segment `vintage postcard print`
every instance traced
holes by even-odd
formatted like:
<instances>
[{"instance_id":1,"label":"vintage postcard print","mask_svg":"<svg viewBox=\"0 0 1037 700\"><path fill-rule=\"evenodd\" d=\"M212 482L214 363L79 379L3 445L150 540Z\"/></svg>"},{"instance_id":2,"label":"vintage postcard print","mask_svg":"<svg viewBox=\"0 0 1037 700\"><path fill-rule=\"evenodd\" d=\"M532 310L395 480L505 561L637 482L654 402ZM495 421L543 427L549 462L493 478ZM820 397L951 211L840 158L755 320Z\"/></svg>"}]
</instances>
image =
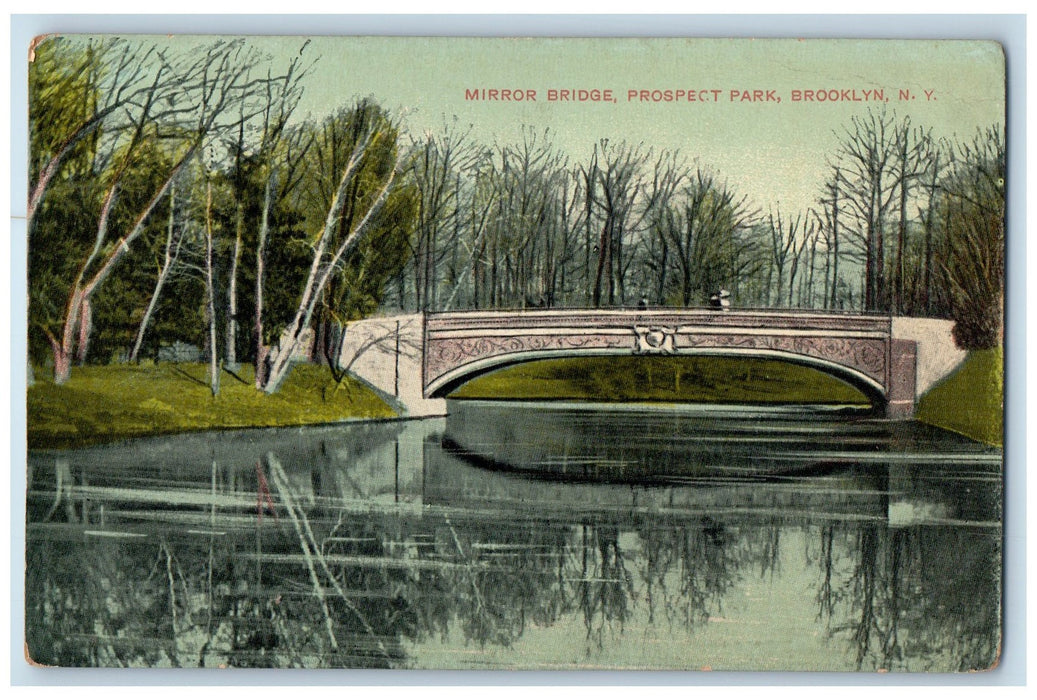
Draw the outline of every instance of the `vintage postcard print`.
<instances>
[{"instance_id":1,"label":"vintage postcard print","mask_svg":"<svg viewBox=\"0 0 1037 700\"><path fill-rule=\"evenodd\" d=\"M507 669L627 669L948 672L989 670L999 663L1002 624L1002 353L1005 192L1005 59L1000 45L980 41L156 37L42 36L30 51L29 342L25 652L30 663L52 666Z\"/></svg>"}]
</instances>

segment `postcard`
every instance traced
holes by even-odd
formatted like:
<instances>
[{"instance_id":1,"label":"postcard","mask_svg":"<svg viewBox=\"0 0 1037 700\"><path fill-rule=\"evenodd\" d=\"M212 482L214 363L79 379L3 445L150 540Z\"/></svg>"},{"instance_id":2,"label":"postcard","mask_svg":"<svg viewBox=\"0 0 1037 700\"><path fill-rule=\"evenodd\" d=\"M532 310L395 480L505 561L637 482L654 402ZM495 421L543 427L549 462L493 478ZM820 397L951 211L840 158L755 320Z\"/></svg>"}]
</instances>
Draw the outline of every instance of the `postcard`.
<instances>
[{"instance_id":1,"label":"postcard","mask_svg":"<svg viewBox=\"0 0 1037 700\"><path fill-rule=\"evenodd\" d=\"M995 669L1002 649L1003 405L1006 131L1005 55L997 42L912 40L428 38L48 35L29 51L28 334L25 655L29 664L60 667L959 672Z\"/></svg>"}]
</instances>

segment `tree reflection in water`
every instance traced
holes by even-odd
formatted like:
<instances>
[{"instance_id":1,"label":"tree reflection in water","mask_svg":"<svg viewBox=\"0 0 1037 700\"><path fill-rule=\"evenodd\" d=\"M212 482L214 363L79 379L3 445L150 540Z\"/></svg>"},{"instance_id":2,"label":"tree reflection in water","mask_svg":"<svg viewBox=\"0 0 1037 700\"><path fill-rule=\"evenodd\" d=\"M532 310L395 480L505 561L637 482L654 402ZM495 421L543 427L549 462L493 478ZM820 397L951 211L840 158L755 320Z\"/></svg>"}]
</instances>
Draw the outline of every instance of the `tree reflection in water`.
<instances>
[{"instance_id":1,"label":"tree reflection in water","mask_svg":"<svg viewBox=\"0 0 1037 700\"><path fill-rule=\"evenodd\" d=\"M641 546L643 568L641 574L649 624L657 624L659 609L670 628L692 629L722 615L724 600L737 585L758 574L762 578L773 572L778 565L780 527L774 524L760 523L752 526L729 527L710 516L702 516L698 523L664 527L643 527L638 533Z\"/></svg>"},{"instance_id":2,"label":"tree reflection in water","mask_svg":"<svg viewBox=\"0 0 1037 700\"><path fill-rule=\"evenodd\" d=\"M570 642L589 660L618 645L638 645L646 628L661 638L694 639L732 607L736 617L747 585L785 591L803 584L791 574L808 565L819 631L845 643L847 670L964 670L988 668L996 661L999 642L1000 547L998 527L933 523L892 524L875 504L871 482L862 497L844 496L845 517L818 510L806 493L815 481L770 487L764 484L726 488L563 485L489 474L457 464L426 465L416 492L401 493L399 467L366 461L368 454L393 455L391 430L376 434L364 450L321 444L301 457L264 450L258 470L253 461L220 462L191 473L165 466L126 490L114 468L58 460L36 465L28 503L26 632L29 654L38 663L68 666L188 666L401 668L425 663L415 655L420 645L458 636L473 649L508 649L534 629L582 627L586 637Z\"/></svg>"},{"instance_id":3,"label":"tree reflection in water","mask_svg":"<svg viewBox=\"0 0 1037 700\"><path fill-rule=\"evenodd\" d=\"M856 670L924 671L981 670L996 664L999 651L1001 558L1000 541L994 533L930 525L896 528L870 523L852 527L827 526L821 529L819 556L818 619L825 623L831 637L845 639L854 655Z\"/></svg>"}]
</instances>

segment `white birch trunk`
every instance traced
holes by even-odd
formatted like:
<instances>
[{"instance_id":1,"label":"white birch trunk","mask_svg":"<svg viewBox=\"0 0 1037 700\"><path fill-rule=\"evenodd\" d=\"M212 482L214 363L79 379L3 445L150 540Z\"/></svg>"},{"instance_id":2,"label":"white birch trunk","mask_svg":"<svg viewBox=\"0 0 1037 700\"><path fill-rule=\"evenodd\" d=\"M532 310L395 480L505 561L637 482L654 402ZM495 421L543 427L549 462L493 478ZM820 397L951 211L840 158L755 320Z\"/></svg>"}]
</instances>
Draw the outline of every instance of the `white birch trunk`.
<instances>
[{"instance_id":1,"label":"white birch trunk","mask_svg":"<svg viewBox=\"0 0 1037 700\"><path fill-rule=\"evenodd\" d=\"M272 171L268 177L264 198L264 203L258 237L256 253L256 279L254 329L255 357L255 385L257 389L262 389L266 381L266 363L270 350L264 343L263 329L264 296L265 274L265 255L266 243L269 231L269 214L272 204L272 192L275 185L275 175Z\"/></svg>"},{"instance_id":2,"label":"white birch trunk","mask_svg":"<svg viewBox=\"0 0 1037 700\"><path fill-rule=\"evenodd\" d=\"M206 250L205 275L207 305L206 310L208 318L209 332L209 367L210 387L213 397L219 395L220 370L217 357L217 344L215 302L215 294L213 276L213 259L212 206L212 188L211 181L207 182L205 228Z\"/></svg>"},{"instance_id":3,"label":"white birch trunk","mask_svg":"<svg viewBox=\"0 0 1037 700\"><path fill-rule=\"evenodd\" d=\"M269 373L262 389L269 394L275 393L284 381L310 327L310 323L317 301L346 253L350 251L366 232L369 222L384 204L396 176L402 157L397 155L393 168L375 200L362 218L344 238L331 256L327 256L344 202L344 197L351 182L363 153L372 140L372 135L368 134L356 147L343 173L329 209L323 229L315 246L314 256L297 311L292 322L282 333L276 349L272 351Z\"/></svg>"},{"instance_id":4,"label":"white birch trunk","mask_svg":"<svg viewBox=\"0 0 1037 700\"><path fill-rule=\"evenodd\" d=\"M226 351L225 355L226 365L235 372L239 367L236 356L237 326L237 272L241 255L242 243L242 231L244 223L243 204L239 202L237 208L235 241L229 274L228 293Z\"/></svg>"},{"instance_id":5,"label":"white birch trunk","mask_svg":"<svg viewBox=\"0 0 1037 700\"><path fill-rule=\"evenodd\" d=\"M175 186L170 188L169 217L167 231L167 239L165 247L163 262L152 294L135 337L134 345L128 359L132 363L137 362L143 339L164 285L179 255L183 237L175 235Z\"/></svg>"}]
</instances>

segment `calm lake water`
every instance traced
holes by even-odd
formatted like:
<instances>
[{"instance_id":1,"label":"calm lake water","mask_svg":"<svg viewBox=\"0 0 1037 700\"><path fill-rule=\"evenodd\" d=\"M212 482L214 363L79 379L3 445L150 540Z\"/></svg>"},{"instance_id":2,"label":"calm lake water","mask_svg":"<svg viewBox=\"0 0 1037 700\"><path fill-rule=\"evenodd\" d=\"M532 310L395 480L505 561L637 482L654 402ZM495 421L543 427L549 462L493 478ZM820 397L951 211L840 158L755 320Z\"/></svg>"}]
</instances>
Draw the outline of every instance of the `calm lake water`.
<instances>
[{"instance_id":1,"label":"calm lake water","mask_svg":"<svg viewBox=\"0 0 1037 700\"><path fill-rule=\"evenodd\" d=\"M964 671L995 665L1000 644L1002 453L925 425L803 410L665 408L454 401L447 419L183 435L73 451L30 453L27 510L26 635L32 658L45 665L92 666L465 668Z\"/></svg>"}]
</instances>

